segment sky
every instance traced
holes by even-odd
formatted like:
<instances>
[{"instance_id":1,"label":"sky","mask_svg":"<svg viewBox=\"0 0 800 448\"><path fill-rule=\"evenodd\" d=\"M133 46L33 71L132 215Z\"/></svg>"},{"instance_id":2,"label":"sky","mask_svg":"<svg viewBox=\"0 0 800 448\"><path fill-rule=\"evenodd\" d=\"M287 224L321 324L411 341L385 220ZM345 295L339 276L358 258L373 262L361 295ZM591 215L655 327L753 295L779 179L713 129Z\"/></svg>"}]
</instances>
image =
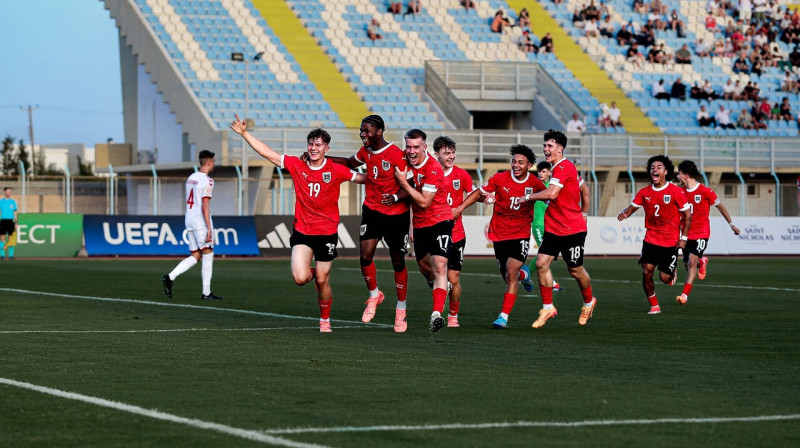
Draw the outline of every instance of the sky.
<instances>
[{"instance_id":1,"label":"sky","mask_svg":"<svg viewBox=\"0 0 800 448\"><path fill-rule=\"evenodd\" d=\"M34 140L36 144L82 143L90 148L111 138L118 142L124 142L118 39L118 31L103 2L96 0L0 0L0 17L4 18L0 30L0 60L4 66L0 70L0 140L10 135L17 141L22 138L26 144L30 144L27 106L39 106L33 113Z\"/></svg>"}]
</instances>

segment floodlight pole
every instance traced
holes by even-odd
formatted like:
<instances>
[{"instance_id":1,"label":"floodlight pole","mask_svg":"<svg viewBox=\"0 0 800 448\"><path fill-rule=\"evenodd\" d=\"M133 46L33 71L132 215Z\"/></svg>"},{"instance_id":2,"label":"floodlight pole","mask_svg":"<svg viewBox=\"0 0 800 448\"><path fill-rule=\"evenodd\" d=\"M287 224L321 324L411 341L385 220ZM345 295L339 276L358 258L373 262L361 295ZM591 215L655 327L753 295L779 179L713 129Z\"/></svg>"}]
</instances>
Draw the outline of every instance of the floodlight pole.
<instances>
[{"instance_id":1,"label":"floodlight pole","mask_svg":"<svg viewBox=\"0 0 800 448\"><path fill-rule=\"evenodd\" d=\"M248 157L245 140L242 138L241 147L242 173L242 211L245 215L249 213L247 205L248 205L249 192L248 183L249 176ZM243 53L231 53L231 61L243 62L245 66L245 91L244 118L246 125L249 115L249 67L250 59L244 58ZM253 56L252 61L259 61L265 52L258 52Z\"/></svg>"},{"instance_id":2,"label":"floodlight pole","mask_svg":"<svg viewBox=\"0 0 800 448\"><path fill-rule=\"evenodd\" d=\"M33 111L38 110L39 106L38 105L34 106L30 106L24 107L20 106L20 110L24 111L27 110L29 123L29 136L31 144L31 176L35 177L36 173L35 168L36 159L34 137L34 132L32 115Z\"/></svg>"}]
</instances>

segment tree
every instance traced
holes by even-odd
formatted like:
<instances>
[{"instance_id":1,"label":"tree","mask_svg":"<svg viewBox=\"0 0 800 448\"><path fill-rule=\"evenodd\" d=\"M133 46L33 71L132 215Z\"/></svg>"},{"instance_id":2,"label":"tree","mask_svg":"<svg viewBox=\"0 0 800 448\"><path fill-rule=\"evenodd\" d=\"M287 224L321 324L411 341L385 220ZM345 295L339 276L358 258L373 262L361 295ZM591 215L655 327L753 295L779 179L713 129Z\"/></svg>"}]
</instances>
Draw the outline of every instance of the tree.
<instances>
[{"instance_id":1,"label":"tree","mask_svg":"<svg viewBox=\"0 0 800 448\"><path fill-rule=\"evenodd\" d=\"M77 157L78 161L79 171L79 176L94 176L94 175L91 164L87 162L85 164L83 160L83 159L79 154Z\"/></svg>"},{"instance_id":2,"label":"tree","mask_svg":"<svg viewBox=\"0 0 800 448\"><path fill-rule=\"evenodd\" d=\"M15 174L20 174L19 167L20 162L24 165L25 173L30 174L30 162L28 158L27 148L24 144L24 140L20 139L18 146L18 150L16 160L15 159L16 170Z\"/></svg>"},{"instance_id":3,"label":"tree","mask_svg":"<svg viewBox=\"0 0 800 448\"><path fill-rule=\"evenodd\" d=\"M35 162L34 170L35 168L35 175L45 175L58 174L52 171L56 169L49 167L45 166L45 157L44 153L40 148L40 151L36 151L32 146L31 150L33 151L33 159ZM63 170L61 172L63 175Z\"/></svg>"},{"instance_id":4,"label":"tree","mask_svg":"<svg viewBox=\"0 0 800 448\"><path fill-rule=\"evenodd\" d=\"M8 134L2 141L2 151L0 155L2 159L2 165L0 168L2 171L0 174L5 175L13 175L18 173L18 165L15 161L16 157L15 158L14 138Z\"/></svg>"}]
</instances>

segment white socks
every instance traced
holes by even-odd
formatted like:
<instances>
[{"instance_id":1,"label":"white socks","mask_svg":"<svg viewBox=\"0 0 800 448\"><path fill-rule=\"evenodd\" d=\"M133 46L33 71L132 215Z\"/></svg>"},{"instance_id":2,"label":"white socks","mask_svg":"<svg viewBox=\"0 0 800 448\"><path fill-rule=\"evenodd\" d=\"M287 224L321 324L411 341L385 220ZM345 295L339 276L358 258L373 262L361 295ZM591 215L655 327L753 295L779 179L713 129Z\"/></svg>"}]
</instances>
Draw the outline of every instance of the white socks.
<instances>
[{"instance_id":1,"label":"white socks","mask_svg":"<svg viewBox=\"0 0 800 448\"><path fill-rule=\"evenodd\" d=\"M212 292L210 288L213 269L213 259L214 255L212 251L211 253L203 254L202 257L202 269L201 273L203 293L204 295L208 295Z\"/></svg>"},{"instance_id":2,"label":"white socks","mask_svg":"<svg viewBox=\"0 0 800 448\"><path fill-rule=\"evenodd\" d=\"M178 276L185 272L195 265L197 264L197 260L193 256L189 256L181 261L168 275L171 280L175 280Z\"/></svg>"}]
</instances>

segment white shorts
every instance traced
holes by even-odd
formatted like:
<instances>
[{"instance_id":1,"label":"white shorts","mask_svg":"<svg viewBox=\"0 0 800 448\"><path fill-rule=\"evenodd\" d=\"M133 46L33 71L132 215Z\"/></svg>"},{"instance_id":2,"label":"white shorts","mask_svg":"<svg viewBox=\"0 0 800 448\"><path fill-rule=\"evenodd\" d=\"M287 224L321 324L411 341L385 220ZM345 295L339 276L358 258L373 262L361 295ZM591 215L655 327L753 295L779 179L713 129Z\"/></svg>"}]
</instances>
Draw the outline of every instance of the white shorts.
<instances>
[{"instance_id":1,"label":"white shorts","mask_svg":"<svg viewBox=\"0 0 800 448\"><path fill-rule=\"evenodd\" d=\"M190 252L194 252L206 248L213 248L213 237L211 242L206 242L207 231L206 229L188 230L188 228L185 232L185 241L188 243ZM211 234L213 235L213 229Z\"/></svg>"}]
</instances>

